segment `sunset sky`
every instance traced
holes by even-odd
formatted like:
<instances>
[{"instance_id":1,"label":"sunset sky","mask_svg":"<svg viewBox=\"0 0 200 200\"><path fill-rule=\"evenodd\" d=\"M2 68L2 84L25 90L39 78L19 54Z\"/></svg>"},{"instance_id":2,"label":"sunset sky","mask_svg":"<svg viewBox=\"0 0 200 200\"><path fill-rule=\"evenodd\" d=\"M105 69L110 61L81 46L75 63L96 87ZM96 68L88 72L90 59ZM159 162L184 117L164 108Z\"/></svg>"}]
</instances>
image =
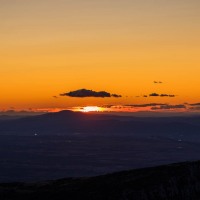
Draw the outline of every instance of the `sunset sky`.
<instances>
[{"instance_id":1,"label":"sunset sky","mask_svg":"<svg viewBox=\"0 0 200 200\"><path fill-rule=\"evenodd\" d=\"M194 0L0 0L0 70L1 74L0 83L1 94L0 99L0 110L11 109L24 109L63 108L85 106L118 105L158 103L177 105L187 103L192 104L200 102L200 0ZM122 97L85 97L80 98L61 95L82 89L92 90L96 92L103 91L112 94L122 95ZM148 96L152 93L174 95L174 97Z\"/></svg>"}]
</instances>

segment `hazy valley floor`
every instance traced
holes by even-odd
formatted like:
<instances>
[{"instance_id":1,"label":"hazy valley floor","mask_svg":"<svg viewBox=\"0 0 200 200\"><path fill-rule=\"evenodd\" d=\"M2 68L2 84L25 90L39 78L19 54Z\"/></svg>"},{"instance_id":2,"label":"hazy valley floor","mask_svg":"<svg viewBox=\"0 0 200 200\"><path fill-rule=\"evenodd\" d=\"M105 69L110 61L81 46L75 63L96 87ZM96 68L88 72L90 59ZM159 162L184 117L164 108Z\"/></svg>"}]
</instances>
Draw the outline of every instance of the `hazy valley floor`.
<instances>
[{"instance_id":1,"label":"hazy valley floor","mask_svg":"<svg viewBox=\"0 0 200 200\"><path fill-rule=\"evenodd\" d=\"M194 141L188 141L185 139L181 139L178 137L171 138L168 136L164 137L148 136L141 137L135 136L102 136L96 135L57 136L16 136L10 135L11 136L0 135L0 182L27 181L34 181L56 179L66 177L70 177L93 176L112 172L137 168L147 167L183 161L196 160L200 159L200 146L198 140Z\"/></svg>"},{"instance_id":2,"label":"hazy valley floor","mask_svg":"<svg viewBox=\"0 0 200 200\"><path fill-rule=\"evenodd\" d=\"M136 117L96 114L87 114L68 111L62 111L57 113L49 113L37 116L30 116L18 119L0 120L0 182L27 181L36 181L57 179L67 177L79 177L94 176L118 171L155 166L185 161L200 160L200 116L182 117Z\"/></svg>"}]
</instances>

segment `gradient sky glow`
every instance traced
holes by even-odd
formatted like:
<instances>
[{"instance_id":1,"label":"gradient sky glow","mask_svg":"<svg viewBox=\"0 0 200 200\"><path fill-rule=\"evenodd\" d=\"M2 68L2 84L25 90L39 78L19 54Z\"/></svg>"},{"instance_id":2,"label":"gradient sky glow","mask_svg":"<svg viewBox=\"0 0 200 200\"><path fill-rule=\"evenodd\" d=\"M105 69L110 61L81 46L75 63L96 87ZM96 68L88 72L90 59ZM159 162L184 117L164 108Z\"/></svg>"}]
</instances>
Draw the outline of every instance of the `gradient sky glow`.
<instances>
[{"instance_id":1,"label":"gradient sky glow","mask_svg":"<svg viewBox=\"0 0 200 200\"><path fill-rule=\"evenodd\" d=\"M177 104L186 102L193 103L200 102L200 24L200 0L55 0L0 0L0 70L1 74L0 83L1 94L0 99L0 109L8 109L13 106L17 109L38 108L54 108L76 106L115 104L138 104L154 102ZM82 88L98 91L104 90L112 93L121 94L123 98L81 98L59 97L61 93L77 90ZM174 98L154 97L143 98L142 95L148 95L152 92L178 95ZM162 81L162 84L154 84L153 81ZM60 98L52 98L56 95Z\"/></svg>"}]
</instances>

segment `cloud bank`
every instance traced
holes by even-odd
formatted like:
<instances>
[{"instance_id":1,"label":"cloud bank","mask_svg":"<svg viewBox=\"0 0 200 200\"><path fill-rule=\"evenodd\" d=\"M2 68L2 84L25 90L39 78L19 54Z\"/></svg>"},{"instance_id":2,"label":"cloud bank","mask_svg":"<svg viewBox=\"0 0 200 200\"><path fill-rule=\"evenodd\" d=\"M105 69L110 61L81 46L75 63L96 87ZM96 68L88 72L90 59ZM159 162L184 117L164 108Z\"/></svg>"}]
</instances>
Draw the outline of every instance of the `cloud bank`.
<instances>
[{"instance_id":1,"label":"cloud bank","mask_svg":"<svg viewBox=\"0 0 200 200\"><path fill-rule=\"evenodd\" d=\"M141 104L135 104L117 105L105 105L102 107L106 109L103 111L109 111L128 112L149 112L186 112L190 113L199 112L200 108L200 106L193 106L193 107L188 104L185 103L181 104L177 104L159 103L155 103L151 102L153 103Z\"/></svg>"}]
</instances>

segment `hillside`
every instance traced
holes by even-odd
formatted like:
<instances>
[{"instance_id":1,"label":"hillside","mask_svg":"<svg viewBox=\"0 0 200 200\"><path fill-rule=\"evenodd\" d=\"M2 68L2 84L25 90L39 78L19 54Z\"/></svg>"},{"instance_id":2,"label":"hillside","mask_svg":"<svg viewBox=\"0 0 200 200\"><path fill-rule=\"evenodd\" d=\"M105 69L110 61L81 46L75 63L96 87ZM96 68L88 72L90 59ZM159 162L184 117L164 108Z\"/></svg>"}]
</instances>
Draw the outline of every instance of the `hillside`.
<instances>
[{"instance_id":1,"label":"hillside","mask_svg":"<svg viewBox=\"0 0 200 200\"><path fill-rule=\"evenodd\" d=\"M18 200L55 200L68 199L73 200L77 199L100 200L153 200L157 199L162 200L188 200L190 199L195 200L200 199L200 161L195 162L188 162L141 169L120 172L101 176L86 178L70 178L53 181L48 181L32 183L0 183L0 199Z\"/></svg>"}]
</instances>

